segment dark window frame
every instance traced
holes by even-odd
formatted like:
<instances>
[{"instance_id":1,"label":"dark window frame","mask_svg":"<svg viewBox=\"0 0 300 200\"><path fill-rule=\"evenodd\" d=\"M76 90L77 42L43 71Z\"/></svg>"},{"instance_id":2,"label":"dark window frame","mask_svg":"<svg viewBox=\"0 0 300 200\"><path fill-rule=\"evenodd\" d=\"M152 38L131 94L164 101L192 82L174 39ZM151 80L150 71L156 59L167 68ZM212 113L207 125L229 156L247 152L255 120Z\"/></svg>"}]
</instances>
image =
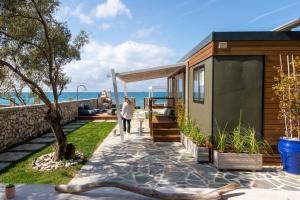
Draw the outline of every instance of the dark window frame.
<instances>
[{"instance_id":1,"label":"dark window frame","mask_svg":"<svg viewBox=\"0 0 300 200\"><path fill-rule=\"evenodd\" d=\"M205 65L201 65L196 67L193 69L193 102L196 103L204 104L205 98ZM197 98L195 98L195 93L194 91L195 87L194 83L195 85L195 73L198 73L198 91L199 97ZM202 71L204 75L203 76L203 81L204 85L203 86L203 97L201 100L200 96L201 92L199 91L201 91L200 82L200 75Z\"/></svg>"}]
</instances>

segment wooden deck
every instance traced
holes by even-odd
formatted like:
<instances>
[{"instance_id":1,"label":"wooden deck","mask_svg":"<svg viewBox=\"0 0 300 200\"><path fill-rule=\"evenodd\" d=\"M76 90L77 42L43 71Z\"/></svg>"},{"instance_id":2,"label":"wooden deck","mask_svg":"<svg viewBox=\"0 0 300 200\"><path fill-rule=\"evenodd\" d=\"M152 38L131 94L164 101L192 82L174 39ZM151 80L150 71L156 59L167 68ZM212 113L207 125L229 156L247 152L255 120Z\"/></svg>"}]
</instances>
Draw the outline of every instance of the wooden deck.
<instances>
[{"instance_id":1,"label":"wooden deck","mask_svg":"<svg viewBox=\"0 0 300 200\"><path fill-rule=\"evenodd\" d=\"M79 116L79 120L117 120L117 115L111 115L104 113L102 114L97 114L93 116Z\"/></svg>"}]
</instances>

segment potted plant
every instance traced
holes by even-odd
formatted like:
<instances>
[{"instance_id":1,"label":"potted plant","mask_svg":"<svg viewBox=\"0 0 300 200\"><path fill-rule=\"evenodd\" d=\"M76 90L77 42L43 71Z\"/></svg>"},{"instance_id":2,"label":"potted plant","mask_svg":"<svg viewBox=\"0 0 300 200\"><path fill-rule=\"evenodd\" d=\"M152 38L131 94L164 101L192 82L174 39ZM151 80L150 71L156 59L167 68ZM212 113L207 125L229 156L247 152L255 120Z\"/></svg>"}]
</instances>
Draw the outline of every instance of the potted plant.
<instances>
[{"instance_id":1,"label":"potted plant","mask_svg":"<svg viewBox=\"0 0 300 200\"><path fill-rule=\"evenodd\" d=\"M207 136L200 131L200 130L192 120L186 118L182 108L177 108L177 120L179 128L180 128L181 142L187 151L193 155L197 160L197 162L209 162L209 144L210 144Z\"/></svg>"},{"instance_id":2,"label":"potted plant","mask_svg":"<svg viewBox=\"0 0 300 200\"><path fill-rule=\"evenodd\" d=\"M266 153L270 151L269 145L264 141L257 139L255 129L250 127L243 127L240 120L238 124L230 134L226 130L227 124L223 130L218 129L218 133L215 139L215 149L213 153L213 162L215 166L219 169L231 169L246 170L250 170L254 171L262 169L262 153Z\"/></svg>"},{"instance_id":3,"label":"potted plant","mask_svg":"<svg viewBox=\"0 0 300 200\"><path fill-rule=\"evenodd\" d=\"M284 121L284 136L279 138L278 149L281 156L283 166L283 170L293 174L300 174L300 59L291 57L291 63L290 60L290 56L287 56L287 65L284 67L282 63L281 54L280 57L280 67L275 67L277 68L278 76L274 78L275 82L272 87L279 102L279 111L278 118Z\"/></svg>"},{"instance_id":4,"label":"potted plant","mask_svg":"<svg viewBox=\"0 0 300 200\"><path fill-rule=\"evenodd\" d=\"M5 194L7 199L10 199L15 197L15 185L10 183L8 184L6 184L5 189Z\"/></svg>"}]
</instances>

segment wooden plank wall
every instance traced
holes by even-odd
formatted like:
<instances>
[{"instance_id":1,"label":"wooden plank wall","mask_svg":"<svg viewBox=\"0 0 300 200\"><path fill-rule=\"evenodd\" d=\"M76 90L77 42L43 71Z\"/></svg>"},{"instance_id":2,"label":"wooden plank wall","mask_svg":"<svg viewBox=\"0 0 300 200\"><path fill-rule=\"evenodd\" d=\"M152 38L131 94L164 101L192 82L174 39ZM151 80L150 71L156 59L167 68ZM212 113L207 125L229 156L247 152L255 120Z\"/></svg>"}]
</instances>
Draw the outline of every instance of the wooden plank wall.
<instances>
[{"instance_id":1,"label":"wooden plank wall","mask_svg":"<svg viewBox=\"0 0 300 200\"><path fill-rule=\"evenodd\" d=\"M277 145L279 137L284 134L283 129L284 128L282 120L278 120L278 102L275 98L274 94L272 90L272 85L274 80L274 76L276 76L276 71L273 66L280 66L279 57L280 53L283 57L283 62L286 63L286 55L300 56L300 41L229 41L227 49L218 49L218 45L217 42L213 43L213 48L209 47L210 51L212 51L214 55L265 55L264 83L264 96L263 131L264 138L272 145ZM197 60L198 56L194 55L192 61Z\"/></svg>"},{"instance_id":2,"label":"wooden plank wall","mask_svg":"<svg viewBox=\"0 0 300 200\"><path fill-rule=\"evenodd\" d=\"M213 55L214 44L215 43L211 42L199 51L190 57L189 60L188 64L189 66L190 67L210 57Z\"/></svg>"}]
</instances>

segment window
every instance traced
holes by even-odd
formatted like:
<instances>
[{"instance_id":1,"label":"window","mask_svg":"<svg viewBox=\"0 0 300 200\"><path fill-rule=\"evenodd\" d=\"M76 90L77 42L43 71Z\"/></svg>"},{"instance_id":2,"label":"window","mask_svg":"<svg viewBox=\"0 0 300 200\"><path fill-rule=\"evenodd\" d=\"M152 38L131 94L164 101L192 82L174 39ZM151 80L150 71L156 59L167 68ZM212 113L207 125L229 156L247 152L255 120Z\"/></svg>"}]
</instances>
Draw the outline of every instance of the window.
<instances>
[{"instance_id":1,"label":"window","mask_svg":"<svg viewBox=\"0 0 300 200\"><path fill-rule=\"evenodd\" d=\"M193 98L194 102L203 103L204 103L204 66L202 66L194 68L193 75Z\"/></svg>"}]
</instances>

